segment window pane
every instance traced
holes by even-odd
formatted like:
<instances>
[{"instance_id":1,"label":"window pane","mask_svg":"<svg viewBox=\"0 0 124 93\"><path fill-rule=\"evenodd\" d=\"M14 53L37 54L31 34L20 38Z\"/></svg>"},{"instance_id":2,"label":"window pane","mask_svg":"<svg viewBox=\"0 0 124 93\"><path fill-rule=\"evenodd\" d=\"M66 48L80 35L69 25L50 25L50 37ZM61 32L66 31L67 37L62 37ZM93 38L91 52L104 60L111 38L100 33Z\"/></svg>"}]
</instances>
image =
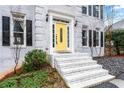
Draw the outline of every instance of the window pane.
<instances>
[{"instance_id":1,"label":"window pane","mask_svg":"<svg viewBox=\"0 0 124 93\"><path fill-rule=\"evenodd\" d=\"M60 40L61 44L63 41L63 37L62 28L60 28Z\"/></svg>"},{"instance_id":2,"label":"window pane","mask_svg":"<svg viewBox=\"0 0 124 93\"><path fill-rule=\"evenodd\" d=\"M23 45L24 44L24 40L23 33L14 33L14 44L17 45Z\"/></svg>"},{"instance_id":3,"label":"window pane","mask_svg":"<svg viewBox=\"0 0 124 93\"><path fill-rule=\"evenodd\" d=\"M53 30L53 34L52 32L53 36L53 47L55 47L55 25L53 23L53 29L52 27Z\"/></svg>"},{"instance_id":4,"label":"window pane","mask_svg":"<svg viewBox=\"0 0 124 93\"><path fill-rule=\"evenodd\" d=\"M99 5L93 5L93 16L95 17L99 17Z\"/></svg>"},{"instance_id":5,"label":"window pane","mask_svg":"<svg viewBox=\"0 0 124 93\"><path fill-rule=\"evenodd\" d=\"M101 47L103 47L103 32L101 32Z\"/></svg>"},{"instance_id":6,"label":"window pane","mask_svg":"<svg viewBox=\"0 0 124 93\"><path fill-rule=\"evenodd\" d=\"M23 22L15 20L14 21L14 31L17 32L23 32Z\"/></svg>"},{"instance_id":7,"label":"window pane","mask_svg":"<svg viewBox=\"0 0 124 93\"><path fill-rule=\"evenodd\" d=\"M87 7L83 6L82 7L82 12L83 14L87 14Z\"/></svg>"},{"instance_id":8,"label":"window pane","mask_svg":"<svg viewBox=\"0 0 124 93\"><path fill-rule=\"evenodd\" d=\"M67 43L68 41L68 48L69 46L69 25L67 28L68 33L67 31L68 35L67 37L68 37Z\"/></svg>"},{"instance_id":9,"label":"window pane","mask_svg":"<svg viewBox=\"0 0 124 93\"><path fill-rule=\"evenodd\" d=\"M88 12L91 17L92 14L92 9L91 5L88 5Z\"/></svg>"},{"instance_id":10,"label":"window pane","mask_svg":"<svg viewBox=\"0 0 124 93\"><path fill-rule=\"evenodd\" d=\"M89 45L91 48L92 44L92 30L89 30Z\"/></svg>"},{"instance_id":11,"label":"window pane","mask_svg":"<svg viewBox=\"0 0 124 93\"><path fill-rule=\"evenodd\" d=\"M99 46L99 32L96 32L96 46Z\"/></svg>"},{"instance_id":12,"label":"window pane","mask_svg":"<svg viewBox=\"0 0 124 93\"><path fill-rule=\"evenodd\" d=\"M86 46L87 44L87 38L83 38L83 46Z\"/></svg>"},{"instance_id":13,"label":"window pane","mask_svg":"<svg viewBox=\"0 0 124 93\"><path fill-rule=\"evenodd\" d=\"M82 46L87 46L87 31L86 30L82 30Z\"/></svg>"},{"instance_id":14,"label":"window pane","mask_svg":"<svg viewBox=\"0 0 124 93\"><path fill-rule=\"evenodd\" d=\"M103 5L101 5L100 8L100 18L103 19Z\"/></svg>"},{"instance_id":15,"label":"window pane","mask_svg":"<svg viewBox=\"0 0 124 93\"><path fill-rule=\"evenodd\" d=\"M93 31L93 46L96 46L96 31Z\"/></svg>"}]
</instances>

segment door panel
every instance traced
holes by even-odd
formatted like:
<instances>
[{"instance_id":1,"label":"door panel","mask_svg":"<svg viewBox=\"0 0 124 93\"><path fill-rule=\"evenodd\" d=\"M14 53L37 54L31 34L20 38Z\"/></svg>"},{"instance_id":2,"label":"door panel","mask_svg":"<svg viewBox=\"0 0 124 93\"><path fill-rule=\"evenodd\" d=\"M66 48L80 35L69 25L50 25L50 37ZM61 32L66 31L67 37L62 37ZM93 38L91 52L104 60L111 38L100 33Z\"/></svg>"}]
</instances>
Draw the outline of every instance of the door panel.
<instances>
[{"instance_id":1,"label":"door panel","mask_svg":"<svg viewBox=\"0 0 124 93\"><path fill-rule=\"evenodd\" d=\"M63 23L61 23L57 22L56 25L56 49L59 53L59 50L61 52L62 51L66 51L67 49L67 24Z\"/></svg>"}]
</instances>

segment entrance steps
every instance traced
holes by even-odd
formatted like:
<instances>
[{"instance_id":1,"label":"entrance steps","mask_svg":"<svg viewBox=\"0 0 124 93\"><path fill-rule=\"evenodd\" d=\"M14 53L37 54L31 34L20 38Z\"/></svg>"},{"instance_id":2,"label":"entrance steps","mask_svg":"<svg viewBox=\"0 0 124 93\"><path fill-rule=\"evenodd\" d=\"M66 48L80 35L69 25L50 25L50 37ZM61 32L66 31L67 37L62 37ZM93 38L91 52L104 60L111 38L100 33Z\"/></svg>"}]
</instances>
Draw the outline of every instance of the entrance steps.
<instances>
[{"instance_id":1,"label":"entrance steps","mask_svg":"<svg viewBox=\"0 0 124 93\"><path fill-rule=\"evenodd\" d=\"M103 82L108 81L115 78L114 76L108 74L108 71L102 68L102 66L97 64L97 61L93 60L91 56L87 53L76 53L74 54L68 53L66 54L58 54L54 55L54 61L55 67L61 76L64 80L68 87L76 87L80 88L85 87L90 87Z\"/></svg>"}]
</instances>

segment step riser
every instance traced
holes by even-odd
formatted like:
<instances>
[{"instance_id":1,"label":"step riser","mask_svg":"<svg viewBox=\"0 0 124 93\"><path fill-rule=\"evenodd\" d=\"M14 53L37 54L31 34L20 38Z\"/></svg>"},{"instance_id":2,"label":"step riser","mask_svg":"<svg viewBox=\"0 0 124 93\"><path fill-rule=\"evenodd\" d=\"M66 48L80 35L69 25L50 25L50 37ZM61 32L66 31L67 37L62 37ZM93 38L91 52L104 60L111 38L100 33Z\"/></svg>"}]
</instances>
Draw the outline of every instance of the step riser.
<instances>
[{"instance_id":1,"label":"step riser","mask_svg":"<svg viewBox=\"0 0 124 93\"><path fill-rule=\"evenodd\" d=\"M116 77L109 75L105 75L107 76L99 77L99 80L98 78L94 79L93 78L93 82L92 80L90 81L83 82L75 83L76 84L67 83L69 87L70 86L72 88L79 88L90 87L101 83L107 81L114 79Z\"/></svg>"},{"instance_id":2,"label":"step riser","mask_svg":"<svg viewBox=\"0 0 124 93\"><path fill-rule=\"evenodd\" d=\"M88 63L85 63L75 64L63 65L59 65L59 67L65 69L77 67L82 67L87 66L94 65L98 62L92 62Z\"/></svg>"},{"instance_id":3,"label":"step riser","mask_svg":"<svg viewBox=\"0 0 124 93\"><path fill-rule=\"evenodd\" d=\"M88 57L86 56L90 57L90 55L88 54L77 54L69 55L65 54L63 55L62 54L54 56L57 58L61 58L74 57L83 57L85 56Z\"/></svg>"},{"instance_id":4,"label":"step riser","mask_svg":"<svg viewBox=\"0 0 124 93\"><path fill-rule=\"evenodd\" d=\"M72 61L57 61L58 64L63 64L66 63L64 64L68 63L66 64L71 63L82 62L80 63L87 62L95 62L93 61L98 62L94 60L74 60Z\"/></svg>"},{"instance_id":5,"label":"step riser","mask_svg":"<svg viewBox=\"0 0 124 93\"><path fill-rule=\"evenodd\" d=\"M63 75L66 76L73 75L78 73L82 73L86 71L99 70L103 68L99 66L99 67L90 68L86 69L82 69L73 71L65 72L62 71Z\"/></svg>"},{"instance_id":6,"label":"step riser","mask_svg":"<svg viewBox=\"0 0 124 93\"><path fill-rule=\"evenodd\" d=\"M59 65L67 65L76 64L85 63L83 64L88 63L95 63L93 62L97 63L97 61L89 60L87 61L77 61L65 62L58 62Z\"/></svg>"},{"instance_id":7,"label":"step riser","mask_svg":"<svg viewBox=\"0 0 124 93\"><path fill-rule=\"evenodd\" d=\"M82 77L76 79L70 80L67 81L70 83L75 83L84 82L88 80L93 79L104 76L108 74L108 72L103 72L95 74L94 74Z\"/></svg>"},{"instance_id":8,"label":"step riser","mask_svg":"<svg viewBox=\"0 0 124 93\"><path fill-rule=\"evenodd\" d=\"M64 61L68 62L75 61L88 60L92 60L92 58L91 57L85 58L77 58L79 57L73 59L69 58L65 59L60 58L62 59L57 59L54 61L60 62L64 62Z\"/></svg>"}]
</instances>

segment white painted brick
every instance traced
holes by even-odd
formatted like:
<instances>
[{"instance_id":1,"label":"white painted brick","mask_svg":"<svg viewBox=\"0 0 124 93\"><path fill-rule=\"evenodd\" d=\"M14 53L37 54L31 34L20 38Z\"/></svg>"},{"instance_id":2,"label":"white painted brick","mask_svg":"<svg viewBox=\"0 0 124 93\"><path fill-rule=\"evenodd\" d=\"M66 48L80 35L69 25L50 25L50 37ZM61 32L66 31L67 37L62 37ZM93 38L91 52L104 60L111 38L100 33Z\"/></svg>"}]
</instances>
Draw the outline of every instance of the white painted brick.
<instances>
[{"instance_id":1,"label":"white painted brick","mask_svg":"<svg viewBox=\"0 0 124 93\"><path fill-rule=\"evenodd\" d=\"M39 20L36 20L35 22L35 26L37 26L44 27L46 24L47 23Z\"/></svg>"},{"instance_id":2,"label":"white painted brick","mask_svg":"<svg viewBox=\"0 0 124 93\"><path fill-rule=\"evenodd\" d=\"M38 7L35 7L35 12L42 14L44 13L44 8L40 7L36 6Z\"/></svg>"},{"instance_id":3,"label":"white painted brick","mask_svg":"<svg viewBox=\"0 0 124 93\"><path fill-rule=\"evenodd\" d=\"M35 33L38 34L45 34L45 29L40 27L36 27L36 29Z\"/></svg>"}]
</instances>

